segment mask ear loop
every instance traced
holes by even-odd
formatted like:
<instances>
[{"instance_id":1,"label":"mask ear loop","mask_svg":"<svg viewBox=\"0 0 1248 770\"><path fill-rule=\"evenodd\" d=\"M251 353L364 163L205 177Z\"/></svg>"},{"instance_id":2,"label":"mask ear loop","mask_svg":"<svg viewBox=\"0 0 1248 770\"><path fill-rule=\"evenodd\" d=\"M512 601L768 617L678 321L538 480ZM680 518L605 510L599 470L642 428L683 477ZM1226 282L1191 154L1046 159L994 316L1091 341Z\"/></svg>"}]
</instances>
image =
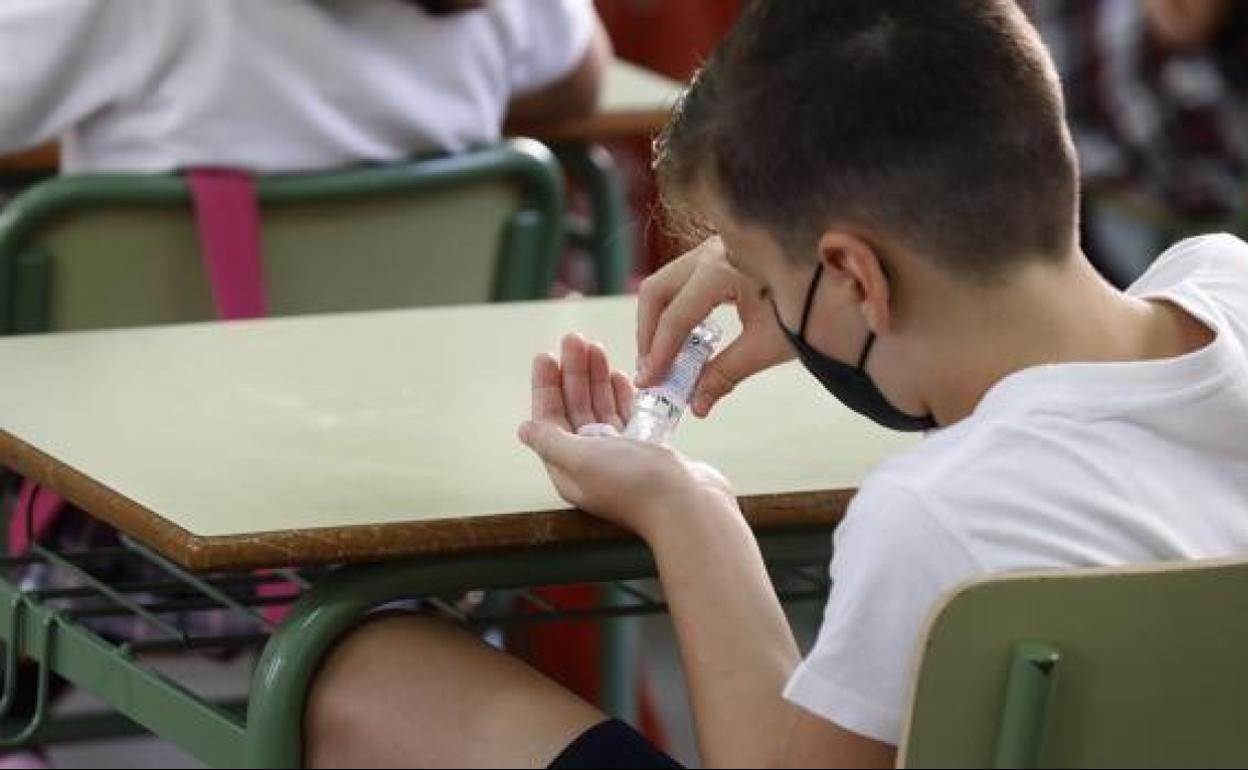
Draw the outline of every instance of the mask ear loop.
<instances>
[{"instance_id":1,"label":"mask ear loop","mask_svg":"<svg viewBox=\"0 0 1248 770\"><path fill-rule=\"evenodd\" d=\"M870 331L868 339L864 347L857 364L857 370L865 374L865 366L868 358L876 341L877 337L876 333Z\"/></svg>"},{"instance_id":2,"label":"mask ear loop","mask_svg":"<svg viewBox=\"0 0 1248 770\"><path fill-rule=\"evenodd\" d=\"M817 268L810 285L805 299L798 336L799 339L805 342L805 335L815 295L824 267L823 263L819 262Z\"/></svg>"},{"instance_id":3,"label":"mask ear loop","mask_svg":"<svg viewBox=\"0 0 1248 770\"><path fill-rule=\"evenodd\" d=\"M866 363L877 339L877 335L874 331L870 331L868 338L860 355L857 365L857 370L864 375L866 374L865 369ZM881 258L879 264L886 280L892 283L892 276L888 266Z\"/></svg>"},{"instance_id":4,"label":"mask ear loop","mask_svg":"<svg viewBox=\"0 0 1248 770\"><path fill-rule=\"evenodd\" d=\"M824 267L823 263L819 262L805 299L800 327L797 336L802 342L806 343L805 335L815 295ZM865 373L865 365L876 341L877 335L871 331L861 353L856 367L859 372ZM773 308L779 321L779 314L773 303Z\"/></svg>"}]
</instances>

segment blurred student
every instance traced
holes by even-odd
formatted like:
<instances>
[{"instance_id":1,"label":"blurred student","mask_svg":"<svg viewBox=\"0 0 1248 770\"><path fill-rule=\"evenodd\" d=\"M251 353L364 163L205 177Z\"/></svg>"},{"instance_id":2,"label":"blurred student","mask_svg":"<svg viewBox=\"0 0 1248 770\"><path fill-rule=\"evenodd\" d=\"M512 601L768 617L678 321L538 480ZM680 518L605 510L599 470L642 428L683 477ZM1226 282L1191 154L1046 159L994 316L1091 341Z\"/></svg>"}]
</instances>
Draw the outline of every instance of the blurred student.
<instances>
[{"instance_id":1,"label":"blurred student","mask_svg":"<svg viewBox=\"0 0 1248 770\"><path fill-rule=\"evenodd\" d=\"M1051 50L1062 79L1070 124L1080 159L1084 189L1084 232L1089 254L1105 275L1123 287L1139 276L1165 244L1188 229L1225 228L1247 212L1248 167L1248 4L1231 0L1029 0L1028 9Z\"/></svg>"},{"instance_id":2,"label":"blurred student","mask_svg":"<svg viewBox=\"0 0 1248 770\"><path fill-rule=\"evenodd\" d=\"M318 170L368 161L392 162L426 150L455 151L498 140L507 117L529 124L587 113L594 110L610 48L590 0L491 0L480 2L379 0L8 0L0 5L0 47L10 65L0 69L0 152L11 152L59 138L64 172L160 172L196 166L232 167L262 172Z\"/></svg>"}]
</instances>

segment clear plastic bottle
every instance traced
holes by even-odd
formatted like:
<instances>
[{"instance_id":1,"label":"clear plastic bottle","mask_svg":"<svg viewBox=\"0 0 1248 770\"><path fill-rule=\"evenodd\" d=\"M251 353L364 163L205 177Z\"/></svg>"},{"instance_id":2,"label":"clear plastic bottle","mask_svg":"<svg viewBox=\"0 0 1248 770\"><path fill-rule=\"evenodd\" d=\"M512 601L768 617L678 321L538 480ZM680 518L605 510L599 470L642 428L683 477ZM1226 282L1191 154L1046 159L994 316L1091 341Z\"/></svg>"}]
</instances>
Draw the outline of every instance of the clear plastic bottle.
<instances>
[{"instance_id":1,"label":"clear plastic bottle","mask_svg":"<svg viewBox=\"0 0 1248 770\"><path fill-rule=\"evenodd\" d=\"M716 346L722 337L722 329L708 318L693 329L679 351L671 369L660 384L640 391L635 396L629 421L624 432L625 437L656 443L663 443L673 431L687 407L702 368L714 353Z\"/></svg>"}]
</instances>

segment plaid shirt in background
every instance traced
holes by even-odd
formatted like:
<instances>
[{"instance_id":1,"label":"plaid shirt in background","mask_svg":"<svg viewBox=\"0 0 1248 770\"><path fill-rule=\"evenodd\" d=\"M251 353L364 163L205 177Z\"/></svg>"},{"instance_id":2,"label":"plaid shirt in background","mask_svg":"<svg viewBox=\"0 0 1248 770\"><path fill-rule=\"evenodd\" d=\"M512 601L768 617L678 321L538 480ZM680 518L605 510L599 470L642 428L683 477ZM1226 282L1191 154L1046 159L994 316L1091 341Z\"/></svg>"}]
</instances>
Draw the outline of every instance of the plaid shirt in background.
<instances>
[{"instance_id":1,"label":"plaid shirt in background","mask_svg":"<svg viewBox=\"0 0 1248 770\"><path fill-rule=\"evenodd\" d=\"M1248 177L1248 124L1244 112L1248 101L1248 2L1233 0L1220 29L1207 46L1183 51L1166 51L1151 38L1141 0L1030 0L1022 3L1051 50L1062 79L1070 123L1082 167L1085 188L1128 192L1184 219L1226 220L1245 211L1245 182Z\"/></svg>"}]
</instances>

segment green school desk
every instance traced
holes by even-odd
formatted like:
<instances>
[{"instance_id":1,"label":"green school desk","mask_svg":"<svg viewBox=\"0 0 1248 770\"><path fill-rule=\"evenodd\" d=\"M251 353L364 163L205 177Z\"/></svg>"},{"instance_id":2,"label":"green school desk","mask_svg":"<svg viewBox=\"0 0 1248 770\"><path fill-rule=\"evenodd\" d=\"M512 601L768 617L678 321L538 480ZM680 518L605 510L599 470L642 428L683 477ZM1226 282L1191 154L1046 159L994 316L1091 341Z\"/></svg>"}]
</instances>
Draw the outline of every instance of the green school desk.
<instances>
[{"instance_id":1,"label":"green school desk","mask_svg":"<svg viewBox=\"0 0 1248 770\"><path fill-rule=\"evenodd\" d=\"M44 562L71 571L87 557L36 550L14 561L0 582L0 638L52 670L102 698L111 708L211 765L292 766L300 760L300 724L305 688L322 654L367 609L399 597L454 596L473 589L521 588L653 576L653 566L641 542L560 502L538 463L514 438L516 425L527 415L529 362L535 351L556 349L561 334L572 329L604 342L617 362L631 361L635 300L628 298L457 307L0 338L0 464L58 490L84 510L125 532L125 548L163 566L186 606L256 611L222 587L240 579L268 580L242 571L260 567L305 568L297 577L308 585L288 618L272 634L260 616L251 642L264 648L247 704L214 704L148 669L139 653L147 650L214 646L215 640L184 639L173 633L161 646L107 642L82 626L73 608L56 602L75 597L23 594L11 580L15 563ZM705 423L692 418L680 426L675 443L690 455L712 462L732 479L773 567L811 567L817 577L830 549L829 536L859 481L881 460L910 445L914 438L882 431L843 408L798 367L790 363L745 383ZM78 594L105 595L118 613L147 618L167 608L136 600L124 587L93 584ZM57 723L31 724L29 732L56 736ZM1 722L7 738L25 725Z\"/></svg>"}]
</instances>

